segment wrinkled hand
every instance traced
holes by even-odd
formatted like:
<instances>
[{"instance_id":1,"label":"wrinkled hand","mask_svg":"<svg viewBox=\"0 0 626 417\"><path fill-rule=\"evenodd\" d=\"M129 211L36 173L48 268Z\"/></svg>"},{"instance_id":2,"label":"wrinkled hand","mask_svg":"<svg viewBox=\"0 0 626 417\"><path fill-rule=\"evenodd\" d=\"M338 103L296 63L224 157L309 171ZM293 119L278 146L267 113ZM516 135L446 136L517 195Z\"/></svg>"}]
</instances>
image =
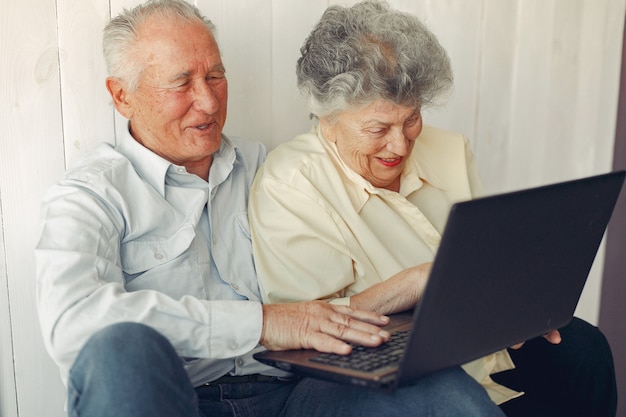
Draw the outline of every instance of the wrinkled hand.
<instances>
[{"instance_id":1,"label":"wrinkled hand","mask_svg":"<svg viewBox=\"0 0 626 417\"><path fill-rule=\"evenodd\" d=\"M357 294L351 296L350 304L354 307L373 311L383 314L393 314L413 308L421 297L429 277L432 263L428 262L406 269L379 283L373 285L367 289Z\"/></svg>"},{"instance_id":2,"label":"wrinkled hand","mask_svg":"<svg viewBox=\"0 0 626 417\"><path fill-rule=\"evenodd\" d=\"M389 340L390 334L379 327L389 323L389 318L372 312L357 309L347 306L330 304L322 301L305 302L284 304L263 304L263 328L260 343L270 350L308 349L312 348L322 352L330 352L338 354L348 354L351 350L350 343L366 346L377 346L384 342Z\"/></svg>"},{"instance_id":3,"label":"wrinkled hand","mask_svg":"<svg viewBox=\"0 0 626 417\"><path fill-rule=\"evenodd\" d=\"M552 344L558 344L562 341L560 333L558 330L553 330L542 336ZM510 349L517 349L521 348L524 344L526 342L523 342L510 347L512 348Z\"/></svg>"}]
</instances>

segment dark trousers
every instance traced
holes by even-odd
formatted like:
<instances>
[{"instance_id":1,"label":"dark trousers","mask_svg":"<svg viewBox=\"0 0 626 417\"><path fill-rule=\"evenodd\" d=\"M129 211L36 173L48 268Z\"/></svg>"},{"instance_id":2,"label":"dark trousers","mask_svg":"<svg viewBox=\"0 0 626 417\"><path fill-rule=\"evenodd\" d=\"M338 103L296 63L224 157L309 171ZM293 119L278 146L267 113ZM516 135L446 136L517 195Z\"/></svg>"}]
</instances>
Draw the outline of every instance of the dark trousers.
<instances>
[{"instance_id":1,"label":"dark trousers","mask_svg":"<svg viewBox=\"0 0 626 417\"><path fill-rule=\"evenodd\" d=\"M575 318L570 324L561 329L562 342L558 345L552 345L541 337L527 342L518 350L508 349L517 368L493 375L493 379L498 383L519 391L525 391L525 395L500 406L508 417L616 417L617 394L614 364L609 344L599 329L582 320Z\"/></svg>"}]
</instances>

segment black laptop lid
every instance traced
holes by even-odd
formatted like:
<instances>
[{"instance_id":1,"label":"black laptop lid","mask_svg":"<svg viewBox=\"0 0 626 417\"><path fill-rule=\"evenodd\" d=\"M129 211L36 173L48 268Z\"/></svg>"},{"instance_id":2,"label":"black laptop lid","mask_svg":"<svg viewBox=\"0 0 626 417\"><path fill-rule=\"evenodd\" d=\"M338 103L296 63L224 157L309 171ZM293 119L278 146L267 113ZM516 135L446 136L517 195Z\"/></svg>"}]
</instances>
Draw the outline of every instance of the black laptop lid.
<instances>
[{"instance_id":1,"label":"black laptop lid","mask_svg":"<svg viewBox=\"0 0 626 417\"><path fill-rule=\"evenodd\" d=\"M401 367L401 383L423 374L472 360L563 326L571 320L624 180L624 171L457 203L452 207L423 298L416 307L412 332L418 335L428 335L428 343L413 337ZM417 358L430 358L427 364Z\"/></svg>"}]
</instances>

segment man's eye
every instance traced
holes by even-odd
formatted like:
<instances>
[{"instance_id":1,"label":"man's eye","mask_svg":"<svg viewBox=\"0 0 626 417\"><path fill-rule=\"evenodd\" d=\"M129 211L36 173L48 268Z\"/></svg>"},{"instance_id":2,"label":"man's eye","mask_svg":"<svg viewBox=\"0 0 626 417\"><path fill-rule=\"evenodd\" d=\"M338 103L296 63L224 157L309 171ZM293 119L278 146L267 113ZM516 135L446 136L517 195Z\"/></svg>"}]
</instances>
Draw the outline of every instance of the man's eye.
<instances>
[{"instance_id":1,"label":"man's eye","mask_svg":"<svg viewBox=\"0 0 626 417\"><path fill-rule=\"evenodd\" d=\"M218 72L214 73L207 74L207 76L205 77L207 81L217 80L221 80L225 78L225 74L222 72Z\"/></svg>"},{"instance_id":2,"label":"man's eye","mask_svg":"<svg viewBox=\"0 0 626 417\"><path fill-rule=\"evenodd\" d=\"M171 89L176 90L183 90L189 87L190 84L188 80L182 80L177 82L176 82L171 85Z\"/></svg>"}]
</instances>

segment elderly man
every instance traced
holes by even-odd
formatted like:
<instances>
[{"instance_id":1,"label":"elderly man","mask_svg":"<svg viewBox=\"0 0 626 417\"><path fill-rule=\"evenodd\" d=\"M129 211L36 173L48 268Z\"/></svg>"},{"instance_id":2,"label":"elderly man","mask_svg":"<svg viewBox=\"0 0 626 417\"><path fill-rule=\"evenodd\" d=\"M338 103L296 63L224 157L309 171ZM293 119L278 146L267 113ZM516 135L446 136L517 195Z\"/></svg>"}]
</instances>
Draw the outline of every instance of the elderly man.
<instances>
[{"instance_id":1,"label":"elderly man","mask_svg":"<svg viewBox=\"0 0 626 417\"><path fill-rule=\"evenodd\" d=\"M251 354L260 349L312 348L341 354L350 352L349 342L373 347L387 340L390 334L380 328L389 318L370 312L315 301L282 305L261 305L246 215L249 186L266 153L261 145L226 137L222 132L226 117L227 82L212 24L194 7L181 0L153 0L121 14L105 26L103 46L109 72L106 85L117 111L129 120L128 130L115 147L105 144L86 154L47 194L43 202L41 236L36 248L38 305L45 346L59 366L68 391L69 415L96 416L274 416L383 415L502 416L479 385L460 370L444 371L390 395L308 379L298 379L254 361Z\"/></svg>"}]
</instances>

